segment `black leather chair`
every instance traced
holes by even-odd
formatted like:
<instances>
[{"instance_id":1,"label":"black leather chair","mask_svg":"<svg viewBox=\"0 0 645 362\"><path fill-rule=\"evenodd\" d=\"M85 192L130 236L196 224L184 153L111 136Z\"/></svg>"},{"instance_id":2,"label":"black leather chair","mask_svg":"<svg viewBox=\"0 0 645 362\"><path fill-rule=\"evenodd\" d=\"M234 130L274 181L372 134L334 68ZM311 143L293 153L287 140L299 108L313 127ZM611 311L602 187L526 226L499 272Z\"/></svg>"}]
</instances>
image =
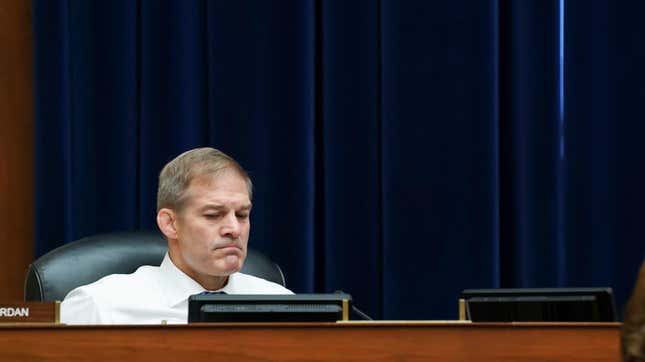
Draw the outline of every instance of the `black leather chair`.
<instances>
[{"instance_id":1,"label":"black leather chair","mask_svg":"<svg viewBox=\"0 0 645 362\"><path fill-rule=\"evenodd\" d=\"M130 231L95 235L72 242L53 250L34 261L28 268L25 283L25 301L44 301L63 300L67 293L76 287L94 282L104 276L117 273L122 274L132 273L141 265L160 265L167 248L167 242L160 233L147 231ZM285 286L285 280L280 267L258 251L249 248L242 272L256 276Z\"/></svg>"}]
</instances>

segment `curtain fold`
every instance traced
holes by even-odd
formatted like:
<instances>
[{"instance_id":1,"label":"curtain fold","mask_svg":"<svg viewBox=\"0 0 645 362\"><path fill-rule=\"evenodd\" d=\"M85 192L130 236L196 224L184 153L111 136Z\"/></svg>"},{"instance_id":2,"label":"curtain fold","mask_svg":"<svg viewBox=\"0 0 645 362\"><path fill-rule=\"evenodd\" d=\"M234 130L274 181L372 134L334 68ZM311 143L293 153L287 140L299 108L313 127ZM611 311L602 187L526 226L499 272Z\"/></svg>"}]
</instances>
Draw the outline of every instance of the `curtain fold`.
<instances>
[{"instance_id":1,"label":"curtain fold","mask_svg":"<svg viewBox=\"0 0 645 362\"><path fill-rule=\"evenodd\" d=\"M560 150L562 120L559 113L562 100L559 96L560 79L559 34L559 1L507 1L501 9L500 20L500 137L501 240L502 270L501 285L507 287L514 286L563 285L561 268L565 266L559 258L567 251L561 232L568 227L563 221L562 209L568 206L561 201L563 191L562 178L562 164L567 157Z\"/></svg>"},{"instance_id":2,"label":"curtain fold","mask_svg":"<svg viewBox=\"0 0 645 362\"><path fill-rule=\"evenodd\" d=\"M637 14L645 5L569 0L458 0L450 2L404 1L207 1L203 0L125 1L34 0L36 256L82 236L118 230L155 228L157 175L164 164L181 152L197 146L216 146L237 159L249 172L255 186L250 245L270 255L284 269L289 287L296 292L349 292L358 307L377 319L456 319L458 293L463 288L613 286L621 309L643 255L641 216L645 162L641 151L643 78L642 26Z\"/></svg>"}]
</instances>

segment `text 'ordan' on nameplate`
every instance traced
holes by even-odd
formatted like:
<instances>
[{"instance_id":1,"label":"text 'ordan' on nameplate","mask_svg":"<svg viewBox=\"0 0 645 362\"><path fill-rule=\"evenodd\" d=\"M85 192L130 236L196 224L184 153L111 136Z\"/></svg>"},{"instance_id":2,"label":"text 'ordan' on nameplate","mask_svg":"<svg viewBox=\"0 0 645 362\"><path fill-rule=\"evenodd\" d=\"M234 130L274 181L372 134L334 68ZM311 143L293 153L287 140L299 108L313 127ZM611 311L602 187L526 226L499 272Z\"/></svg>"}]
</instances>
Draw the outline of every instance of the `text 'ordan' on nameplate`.
<instances>
[{"instance_id":1,"label":"text 'ordan' on nameplate","mask_svg":"<svg viewBox=\"0 0 645 362\"><path fill-rule=\"evenodd\" d=\"M60 323L60 301L51 301L49 302L0 302L0 323Z\"/></svg>"}]
</instances>

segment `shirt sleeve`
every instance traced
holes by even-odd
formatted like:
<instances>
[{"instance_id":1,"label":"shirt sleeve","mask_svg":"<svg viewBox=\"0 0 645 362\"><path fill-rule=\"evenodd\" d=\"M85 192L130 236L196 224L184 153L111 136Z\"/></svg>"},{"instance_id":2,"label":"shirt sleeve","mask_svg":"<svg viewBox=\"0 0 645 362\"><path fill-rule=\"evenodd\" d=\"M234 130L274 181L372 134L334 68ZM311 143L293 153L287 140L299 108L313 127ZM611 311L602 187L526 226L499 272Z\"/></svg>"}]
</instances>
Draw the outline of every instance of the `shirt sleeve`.
<instances>
[{"instance_id":1,"label":"shirt sleeve","mask_svg":"<svg viewBox=\"0 0 645 362\"><path fill-rule=\"evenodd\" d=\"M60 315L61 323L66 324L103 324L107 323L106 319L101 317L101 313L97 304L91 294L82 287L73 290L67 295L61 304L60 309Z\"/></svg>"}]
</instances>

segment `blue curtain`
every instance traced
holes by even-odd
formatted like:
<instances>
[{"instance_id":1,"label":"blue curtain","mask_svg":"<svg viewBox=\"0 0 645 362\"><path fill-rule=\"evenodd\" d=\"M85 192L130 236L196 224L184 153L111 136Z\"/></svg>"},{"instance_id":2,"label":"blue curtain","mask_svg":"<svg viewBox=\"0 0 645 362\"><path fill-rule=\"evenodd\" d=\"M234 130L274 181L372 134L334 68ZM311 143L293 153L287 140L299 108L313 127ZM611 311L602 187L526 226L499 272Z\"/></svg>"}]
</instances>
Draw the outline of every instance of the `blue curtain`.
<instances>
[{"instance_id":1,"label":"blue curtain","mask_svg":"<svg viewBox=\"0 0 645 362\"><path fill-rule=\"evenodd\" d=\"M250 244L274 258L286 272L288 287L297 292L329 292L341 289L353 295L356 305L377 319L456 319L458 293L462 288L612 286L620 309L625 302L644 252L645 154L642 150L645 47L641 46L645 30L640 17L645 5L595 0L458 0L441 2L380 0L210 1L136 1L34 0L36 187L36 256L85 235L125 229L154 229L157 176L162 166L176 155L196 146L213 146L230 154L249 170L256 186Z\"/></svg>"}]
</instances>

